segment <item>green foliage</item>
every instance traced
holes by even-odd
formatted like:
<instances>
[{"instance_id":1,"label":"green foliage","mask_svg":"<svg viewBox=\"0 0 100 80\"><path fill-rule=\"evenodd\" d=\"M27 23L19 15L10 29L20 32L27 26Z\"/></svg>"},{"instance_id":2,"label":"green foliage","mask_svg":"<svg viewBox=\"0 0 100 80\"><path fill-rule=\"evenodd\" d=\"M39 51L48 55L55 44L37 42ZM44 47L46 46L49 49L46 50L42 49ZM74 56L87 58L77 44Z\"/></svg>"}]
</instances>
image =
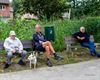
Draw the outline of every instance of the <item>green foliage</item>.
<instances>
[{"instance_id":1,"label":"green foliage","mask_svg":"<svg viewBox=\"0 0 100 80\"><path fill-rule=\"evenodd\" d=\"M17 0L19 1L14 0L13 3L16 8L14 9L16 9L17 8L16 13L17 12L20 13L24 12L22 13L32 13L36 14L41 17L47 16L45 17L48 19L50 19L50 17L55 16L55 17L60 16L61 16L62 13L66 11L67 5L66 4L66 0ZM16 4L19 5L18 8L16 7Z\"/></svg>"},{"instance_id":2,"label":"green foliage","mask_svg":"<svg viewBox=\"0 0 100 80\"><path fill-rule=\"evenodd\" d=\"M79 18L86 16L100 16L100 0L67 0L71 3L72 13L72 17L76 17Z\"/></svg>"},{"instance_id":3,"label":"green foliage","mask_svg":"<svg viewBox=\"0 0 100 80\"><path fill-rule=\"evenodd\" d=\"M100 17L87 17L87 18L80 20L75 20L77 19L73 20L62 20L64 21L60 20L47 22L47 21L43 23L44 22L41 23L43 26L52 25L54 26L56 35L56 39L54 43L53 41L53 44L56 50L62 50L66 47L64 43L64 37L66 36L70 36L74 33L80 30L78 29L82 26L86 27L87 32L90 34L94 35L95 39L96 42L100 42Z\"/></svg>"},{"instance_id":4,"label":"green foliage","mask_svg":"<svg viewBox=\"0 0 100 80\"><path fill-rule=\"evenodd\" d=\"M66 46L64 43L64 37L66 36L70 36L74 33L78 31L80 30L78 29L82 26L85 26L88 32L89 33L94 35L95 36L95 40L96 42L100 42L100 17L90 17L80 20L74 19L76 20L60 20L52 21L52 20L48 22L47 20L43 21L44 22L39 21L38 23L40 23L41 24L43 28L42 27L42 32L44 32L44 27L48 26L49 25L53 25L55 30L55 42L52 42L55 49L59 51L62 50L63 50L67 47ZM36 32L35 31L34 27L37 22L36 21L32 21L20 20L13 20L15 21L10 21L7 23L0 22L0 40L4 40L8 35L10 30L15 30L16 33L18 38L20 38L22 40L29 39L27 40L32 39L32 34Z\"/></svg>"},{"instance_id":5,"label":"green foliage","mask_svg":"<svg viewBox=\"0 0 100 80\"><path fill-rule=\"evenodd\" d=\"M0 22L0 26L1 24L0 29L0 40L4 40L5 38L9 36L9 32L12 30L14 30L16 32L17 36L18 37L23 40L24 39L32 39L32 37L31 37L34 31L34 26L36 22L34 21L18 20L12 20L8 22L9 23Z\"/></svg>"},{"instance_id":6,"label":"green foliage","mask_svg":"<svg viewBox=\"0 0 100 80\"><path fill-rule=\"evenodd\" d=\"M22 0L14 0L12 1L12 5L14 12L13 10L14 17L18 17L19 16L23 13L22 7L21 3L22 5Z\"/></svg>"},{"instance_id":7,"label":"green foliage","mask_svg":"<svg viewBox=\"0 0 100 80\"><path fill-rule=\"evenodd\" d=\"M87 30L89 34L90 34L94 35L95 39L96 42L100 42L100 17L86 17L88 18L84 19L83 23Z\"/></svg>"}]
</instances>

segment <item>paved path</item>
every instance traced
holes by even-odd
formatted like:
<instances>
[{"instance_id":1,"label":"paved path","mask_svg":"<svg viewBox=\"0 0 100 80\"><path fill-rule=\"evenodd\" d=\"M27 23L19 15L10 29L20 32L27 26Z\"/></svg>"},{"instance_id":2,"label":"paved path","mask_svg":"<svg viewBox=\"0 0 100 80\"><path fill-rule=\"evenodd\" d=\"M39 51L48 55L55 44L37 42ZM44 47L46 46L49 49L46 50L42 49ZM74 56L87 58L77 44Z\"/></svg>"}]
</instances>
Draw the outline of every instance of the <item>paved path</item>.
<instances>
[{"instance_id":1,"label":"paved path","mask_svg":"<svg viewBox=\"0 0 100 80\"><path fill-rule=\"evenodd\" d=\"M72 64L60 66L49 68L49 67L37 69L36 70L32 69L33 70L28 70L16 72L8 73L4 74L0 74L0 80L100 80L100 58L99 60L95 60L91 61L78 63L76 64Z\"/></svg>"}]
</instances>

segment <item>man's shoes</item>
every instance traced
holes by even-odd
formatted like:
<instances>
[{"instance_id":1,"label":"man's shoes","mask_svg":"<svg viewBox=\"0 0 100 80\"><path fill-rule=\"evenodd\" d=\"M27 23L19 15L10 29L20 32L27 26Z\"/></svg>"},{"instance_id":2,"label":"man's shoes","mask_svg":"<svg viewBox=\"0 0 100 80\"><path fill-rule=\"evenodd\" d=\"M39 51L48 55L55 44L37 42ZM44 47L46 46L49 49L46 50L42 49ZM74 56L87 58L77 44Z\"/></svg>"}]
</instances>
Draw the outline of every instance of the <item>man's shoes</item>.
<instances>
[{"instance_id":1,"label":"man's shoes","mask_svg":"<svg viewBox=\"0 0 100 80\"><path fill-rule=\"evenodd\" d=\"M54 52L54 56L55 60L59 60L58 61L63 59L63 58L55 53Z\"/></svg>"},{"instance_id":2,"label":"man's shoes","mask_svg":"<svg viewBox=\"0 0 100 80\"><path fill-rule=\"evenodd\" d=\"M52 67L53 66L51 62L49 61L51 60L46 60L46 63L48 67Z\"/></svg>"},{"instance_id":3,"label":"man's shoes","mask_svg":"<svg viewBox=\"0 0 100 80\"><path fill-rule=\"evenodd\" d=\"M4 69L7 69L10 65L11 64L6 63L4 67Z\"/></svg>"},{"instance_id":4,"label":"man's shoes","mask_svg":"<svg viewBox=\"0 0 100 80\"><path fill-rule=\"evenodd\" d=\"M26 65L21 59L18 63L19 65L24 66Z\"/></svg>"},{"instance_id":5,"label":"man's shoes","mask_svg":"<svg viewBox=\"0 0 100 80\"><path fill-rule=\"evenodd\" d=\"M100 53L97 53L96 55L99 59L100 57Z\"/></svg>"},{"instance_id":6,"label":"man's shoes","mask_svg":"<svg viewBox=\"0 0 100 80\"><path fill-rule=\"evenodd\" d=\"M95 56L97 54L91 53L90 52L91 56Z\"/></svg>"}]
</instances>

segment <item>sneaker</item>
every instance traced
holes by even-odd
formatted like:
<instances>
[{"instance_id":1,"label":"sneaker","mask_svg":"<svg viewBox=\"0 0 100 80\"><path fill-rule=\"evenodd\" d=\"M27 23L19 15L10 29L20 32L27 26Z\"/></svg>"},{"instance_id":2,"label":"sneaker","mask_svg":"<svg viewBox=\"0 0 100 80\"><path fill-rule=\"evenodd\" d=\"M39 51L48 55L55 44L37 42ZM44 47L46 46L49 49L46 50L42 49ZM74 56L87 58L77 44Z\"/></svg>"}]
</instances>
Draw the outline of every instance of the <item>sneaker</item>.
<instances>
[{"instance_id":1,"label":"sneaker","mask_svg":"<svg viewBox=\"0 0 100 80\"><path fill-rule=\"evenodd\" d=\"M46 63L48 67L52 67L53 66L51 62L49 61L51 60L46 60Z\"/></svg>"},{"instance_id":2,"label":"sneaker","mask_svg":"<svg viewBox=\"0 0 100 80\"><path fill-rule=\"evenodd\" d=\"M61 60L64 59L60 56L56 54L54 56L55 60Z\"/></svg>"},{"instance_id":3,"label":"sneaker","mask_svg":"<svg viewBox=\"0 0 100 80\"><path fill-rule=\"evenodd\" d=\"M4 69L6 69L11 65L6 63L4 67Z\"/></svg>"},{"instance_id":4,"label":"sneaker","mask_svg":"<svg viewBox=\"0 0 100 80\"><path fill-rule=\"evenodd\" d=\"M21 60L17 63L22 66L27 65Z\"/></svg>"}]
</instances>

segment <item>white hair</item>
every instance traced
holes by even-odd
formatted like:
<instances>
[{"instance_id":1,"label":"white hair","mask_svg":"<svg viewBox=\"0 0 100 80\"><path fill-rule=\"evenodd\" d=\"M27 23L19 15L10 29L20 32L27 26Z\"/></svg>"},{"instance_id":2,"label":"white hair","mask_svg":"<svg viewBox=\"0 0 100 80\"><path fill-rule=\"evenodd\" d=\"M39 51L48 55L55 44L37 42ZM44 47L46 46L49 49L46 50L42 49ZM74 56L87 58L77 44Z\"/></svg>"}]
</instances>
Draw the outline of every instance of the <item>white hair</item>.
<instances>
[{"instance_id":1,"label":"white hair","mask_svg":"<svg viewBox=\"0 0 100 80\"><path fill-rule=\"evenodd\" d=\"M41 25L37 24L36 23L35 28L41 27Z\"/></svg>"},{"instance_id":2,"label":"white hair","mask_svg":"<svg viewBox=\"0 0 100 80\"><path fill-rule=\"evenodd\" d=\"M80 30L84 29L86 28L82 26L81 28L80 26Z\"/></svg>"}]
</instances>

